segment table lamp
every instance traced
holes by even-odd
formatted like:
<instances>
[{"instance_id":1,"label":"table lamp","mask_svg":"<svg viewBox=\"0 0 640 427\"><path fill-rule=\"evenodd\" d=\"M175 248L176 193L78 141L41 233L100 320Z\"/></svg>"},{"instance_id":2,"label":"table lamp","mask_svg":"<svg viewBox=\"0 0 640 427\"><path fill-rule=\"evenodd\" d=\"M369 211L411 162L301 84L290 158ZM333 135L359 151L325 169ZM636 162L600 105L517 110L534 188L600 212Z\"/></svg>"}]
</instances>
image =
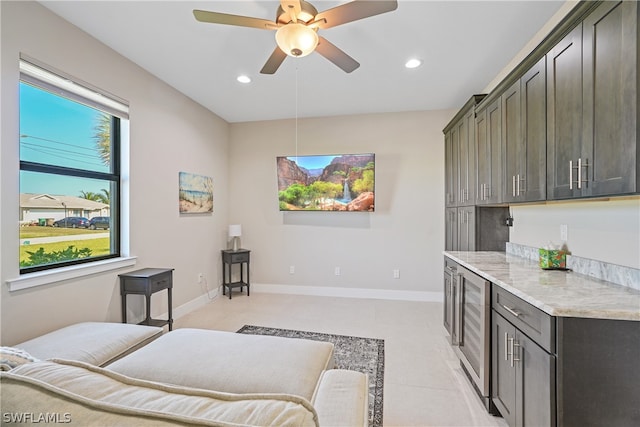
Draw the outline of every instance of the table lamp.
<instances>
[{"instance_id":1,"label":"table lamp","mask_svg":"<svg viewBox=\"0 0 640 427\"><path fill-rule=\"evenodd\" d=\"M234 225L229 225L228 233L230 238L232 238L232 245L233 251L237 251L239 248L239 239L241 235L241 226L240 224L236 224Z\"/></svg>"}]
</instances>

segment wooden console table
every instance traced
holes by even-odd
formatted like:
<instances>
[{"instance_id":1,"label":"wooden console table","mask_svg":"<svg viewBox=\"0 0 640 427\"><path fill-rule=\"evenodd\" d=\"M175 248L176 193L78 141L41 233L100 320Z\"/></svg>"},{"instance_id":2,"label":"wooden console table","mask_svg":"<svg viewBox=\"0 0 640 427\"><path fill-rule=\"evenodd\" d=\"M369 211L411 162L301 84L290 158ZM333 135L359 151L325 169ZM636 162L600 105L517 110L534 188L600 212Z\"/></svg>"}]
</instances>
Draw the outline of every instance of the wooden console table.
<instances>
[{"instance_id":1,"label":"wooden console table","mask_svg":"<svg viewBox=\"0 0 640 427\"><path fill-rule=\"evenodd\" d=\"M229 299L232 299L232 289L238 287L242 290L245 285L247 288L247 296L250 296L250 283L249 274L250 250L242 249L235 250L222 250L222 272L223 278L222 282L223 290L223 295L225 295L225 289L228 289L229 293ZM240 264L240 281L232 282L231 273L231 268L233 264ZM246 283L244 279L244 274L243 265L246 265Z\"/></svg>"},{"instance_id":2,"label":"wooden console table","mask_svg":"<svg viewBox=\"0 0 640 427\"><path fill-rule=\"evenodd\" d=\"M172 271L175 269L157 268L146 268L119 275L122 301L122 323L127 323L126 304L126 296L129 294L135 294L144 295L146 299L146 318L139 325L161 326L168 325L170 332L172 329L173 320L172 313ZM168 319L151 319L151 296L153 293L167 289L168 297Z\"/></svg>"}]
</instances>

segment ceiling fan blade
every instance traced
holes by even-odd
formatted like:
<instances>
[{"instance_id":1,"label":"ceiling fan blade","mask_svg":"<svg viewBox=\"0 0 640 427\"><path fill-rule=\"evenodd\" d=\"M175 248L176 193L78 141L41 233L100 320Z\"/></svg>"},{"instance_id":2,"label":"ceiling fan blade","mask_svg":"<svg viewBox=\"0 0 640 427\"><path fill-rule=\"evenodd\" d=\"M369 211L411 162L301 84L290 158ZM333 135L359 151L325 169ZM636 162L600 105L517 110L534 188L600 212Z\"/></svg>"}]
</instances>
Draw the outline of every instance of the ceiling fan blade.
<instances>
[{"instance_id":1,"label":"ceiling fan blade","mask_svg":"<svg viewBox=\"0 0 640 427\"><path fill-rule=\"evenodd\" d=\"M263 67L260 72L262 74L274 74L287 56L277 45L275 49L272 53Z\"/></svg>"},{"instance_id":2,"label":"ceiling fan blade","mask_svg":"<svg viewBox=\"0 0 640 427\"><path fill-rule=\"evenodd\" d=\"M302 8L299 0L280 0L280 3L283 10L288 13L291 18L291 21L296 22L298 21L298 17L302 10Z\"/></svg>"},{"instance_id":3,"label":"ceiling fan blade","mask_svg":"<svg viewBox=\"0 0 640 427\"><path fill-rule=\"evenodd\" d=\"M319 42L315 50L321 55L333 63L347 73L351 72L358 68L361 65L351 57L323 37L319 37Z\"/></svg>"},{"instance_id":4,"label":"ceiling fan blade","mask_svg":"<svg viewBox=\"0 0 640 427\"><path fill-rule=\"evenodd\" d=\"M270 30L277 29L278 25L274 22L265 19L241 16L201 10L193 10L193 13L197 21L208 23L212 23L230 25Z\"/></svg>"},{"instance_id":5,"label":"ceiling fan blade","mask_svg":"<svg viewBox=\"0 0 640 427\"><path fill-rule=\"evenodd\" d=\"M392 11L396 9L398 5L396 0L384 0L379 1L373 0L355 0L348 3L324 11L317 14L314 21L322 21L318 26L323 29L334 27L340 25L361 19Z\"/></svg>"}]
</instances>

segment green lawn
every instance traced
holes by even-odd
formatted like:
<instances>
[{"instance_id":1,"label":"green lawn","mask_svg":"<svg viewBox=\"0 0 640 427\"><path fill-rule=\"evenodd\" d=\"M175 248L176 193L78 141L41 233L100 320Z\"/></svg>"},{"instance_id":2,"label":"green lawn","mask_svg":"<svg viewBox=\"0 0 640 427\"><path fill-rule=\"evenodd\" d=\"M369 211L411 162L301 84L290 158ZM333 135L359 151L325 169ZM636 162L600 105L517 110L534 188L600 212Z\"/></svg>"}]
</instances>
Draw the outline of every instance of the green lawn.
<instances>
[{"instance_id":1,"label":"green lawn","mask_svg":"<svg viewBox=\"0 0 640 427\"><path fill-rule=\"evenodd\" d=\"M35 252L40 248L44 248L45 253L64 250L71 246L77 249L89 248L91 251L91 256L100 256L110 254L110 237L98 237L98 238L86 240L70 240L61 242L25 244L20 245L20 262L29 261L29 255L27 252ZM31 226L29 227L20 227L20 239L31 239L43 237L71 236L75 235L98 234L109 232L106 230L94 230L66 228Z\"/></svg>"}]
</instances>

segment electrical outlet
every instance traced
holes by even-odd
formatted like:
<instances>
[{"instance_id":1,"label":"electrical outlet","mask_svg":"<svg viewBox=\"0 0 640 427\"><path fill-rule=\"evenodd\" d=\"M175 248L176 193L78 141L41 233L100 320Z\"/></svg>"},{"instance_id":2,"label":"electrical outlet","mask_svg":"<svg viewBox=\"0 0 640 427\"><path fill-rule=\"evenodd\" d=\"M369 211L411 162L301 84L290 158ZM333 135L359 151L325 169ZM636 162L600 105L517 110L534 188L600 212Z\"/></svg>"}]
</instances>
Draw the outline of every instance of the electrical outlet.
<instances>
[{"instance_id":1,"label":"electrical outlet","mask_svg":"<svg viewBox=\"0 0 640 427\"><path fill-rule=\"evenodd\" d=\"M340 267L335 267L334 273L336 276L340 276L341 275L341 271Z\"/></svg>"},{"instance_id":2,"label":"electrical outlet","mask_svg":"<svg viewBox=\"0 0 640 427\"><path fill-rule=\"evenodd\" d=\"M395 279L399 279L400 277L400 270L398 269L394 269L393 272L393 278Z\"/></svg>"},{"instance_id":3,"label":"electrical outlet","mask_svg":"<svg viewBox=\"0 0 640 427\"><path fill-rule=\"evenodd\" d=\"M568 239L568 228L566 224L561 224L560 227L560 239L561 241L566 242Z\"/></svg>"},{"instance_id":4,"label":"electrical outlet","mask_svg":"<svg viewBox=\"0 0 640 427\"><path fill-rule=\"evenodd\" d=\"M290 274L294 274L295 272L295 266L290 266L289 271Z\"/></svg>"},{"instance_id":5,"label":"electrical outlet","mask_svg":"<svg viewBox=\"0 0 640 427\"><path fill-rule=\"evenodd\" d=\"M204 276L204 274L202 273L198 273L197 281L199 284L203 282Z\"/></svg>"}]
</instances>

